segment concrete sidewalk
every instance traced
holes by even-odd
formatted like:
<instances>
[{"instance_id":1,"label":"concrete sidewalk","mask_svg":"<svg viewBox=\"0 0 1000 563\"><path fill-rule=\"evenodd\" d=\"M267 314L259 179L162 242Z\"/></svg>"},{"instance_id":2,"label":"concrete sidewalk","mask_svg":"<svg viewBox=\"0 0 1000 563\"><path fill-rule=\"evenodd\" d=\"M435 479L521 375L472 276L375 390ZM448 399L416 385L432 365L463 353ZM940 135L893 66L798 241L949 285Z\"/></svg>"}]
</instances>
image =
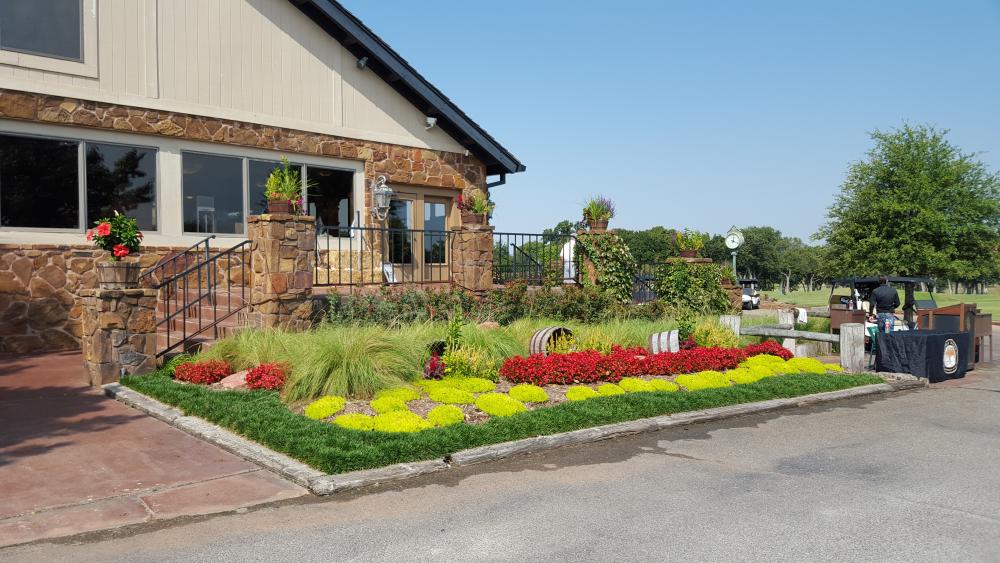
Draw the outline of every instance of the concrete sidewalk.
<instances>
[{"instance_id":1,"label":"concrete sidewalk","mask_svg":"<svg viewBox=\"0 0 1000 563\"><path fill-rule=\"evenodd\" d=\"M77 352L24 356L0 355L0 546L176 517L220 512L301 496L307 492L255 465L104 396L101 390L85 386L82 356Z\"/></svg>"}]
</instances>

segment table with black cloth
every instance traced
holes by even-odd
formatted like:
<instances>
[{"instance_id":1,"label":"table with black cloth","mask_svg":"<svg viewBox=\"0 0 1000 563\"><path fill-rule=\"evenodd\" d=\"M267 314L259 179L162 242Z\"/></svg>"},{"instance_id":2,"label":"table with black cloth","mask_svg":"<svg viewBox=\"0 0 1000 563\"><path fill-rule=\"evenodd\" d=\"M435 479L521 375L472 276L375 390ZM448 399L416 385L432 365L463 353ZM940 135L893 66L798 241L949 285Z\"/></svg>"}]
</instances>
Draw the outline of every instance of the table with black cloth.
<instances>
[{"instance_id":1,"label":"table with black cloth","mask_svg":"<svg viewBox=\"0 0 1000 563\"><path fill-rule=\"evenodd\" d=\"M949 332L929 330L913 330L877 334L876 371L902 373L907 373L936 382L964 377L971 351L971 334L967 332ZM945 347L949 340L954 342L958 351L957 364L951 374L945 366Z\"/></svg>"}]
</instances>

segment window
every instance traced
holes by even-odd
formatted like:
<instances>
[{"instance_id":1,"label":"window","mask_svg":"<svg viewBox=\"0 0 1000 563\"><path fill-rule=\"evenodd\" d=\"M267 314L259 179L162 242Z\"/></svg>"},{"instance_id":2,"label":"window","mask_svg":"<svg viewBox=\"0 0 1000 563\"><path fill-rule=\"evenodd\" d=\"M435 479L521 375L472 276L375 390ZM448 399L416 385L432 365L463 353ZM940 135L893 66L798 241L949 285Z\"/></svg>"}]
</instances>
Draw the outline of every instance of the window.
<instances>
[{"instance_id":1,"label":"window","mask_svg":"<svg viewBox=\"0 0 1000 563\"><path fill-rule=\"evenodd\" d=\"M152 149L120 145L88 142L85 146L86 164L86 188L87 226L91 225L100 218L110 216L116 211L135 218L141 230L155 231L157 227L156 184L156 151Z\"/></svg>"},{"instance_id":2,"label":"window","mask_svg":"<svg viewBox=\"0 0 1000 563\"><path fill-rule=\"evenodd\" d=\"M393 199L390 203L390 207L387 219L387 227L392 230L387 232L390 261L395 264L408 264L413 262L412 243L412 233L405 230L413 228L413 201L400 199Z\"/></svg>"},{"instance_id":3,"label":"window","mask_svg":"<svg viewBox=\"0 0 1000 563\"><path fill-rule=\"evenodd\" d=\"M248 169L249 179L248 183L249 187L249 209L251 214L261 214L267 212L267 198L265 194L266 184L268 178L272 170L282 167L280 162L274 161L250 160Z\"/></svg>"},{"instance_id":4,"label":"window","mask_svg":"<svg viewBox=\"0 0 1000 563\"><path fill-rule=\"evenodd\" d=\"M308 214L316 217L318 227L340 227L340 236L349 236L348 228L352 224L354 212L352 193L353 193L353 172L310 166L306 166L306 177L308 185L307 197Z\"/></svg>"},{"instance_id":5,"label":"window","mask_svg":"<svg viewBox=\"0 0 1000 563\"><path fill-rule=\"evenodd\" d=\"M67 229L81 229L79 211L79 143L72 141L0 135L0 226L9 227Z\"/></svg>"},{"instance_id":6,"label":"window","mask_svg":"<svg viewBox=\"0 0 1000 563\"><path fill-rule=\"evenodd\" d=\"M447 204L443 202L425 201L424 206L424 261L428 264L439 264L446 263L447 253L447 233L446 218Z\"/></svg>"},{"instance_id":7,"label":"window","mask_svg":"<svg viewBox=\"0 0 1000 563\"><path fill-rule=\"evenodd\" d=\"M182 156L183 178L183 219L185 232L231 234L244 234L243 207L243 158L184 152Z\"/></svg>"},{"instance_id":8,"label":"window","mask_svg":"<svg viewBox=\"0 0 1000 563\"><path fill-rule=\"evenodd\" d=\"M75 61L83 61L82 27L82 0L1 0L0 5L0 49Z\"/></svg>"}]
</instances>

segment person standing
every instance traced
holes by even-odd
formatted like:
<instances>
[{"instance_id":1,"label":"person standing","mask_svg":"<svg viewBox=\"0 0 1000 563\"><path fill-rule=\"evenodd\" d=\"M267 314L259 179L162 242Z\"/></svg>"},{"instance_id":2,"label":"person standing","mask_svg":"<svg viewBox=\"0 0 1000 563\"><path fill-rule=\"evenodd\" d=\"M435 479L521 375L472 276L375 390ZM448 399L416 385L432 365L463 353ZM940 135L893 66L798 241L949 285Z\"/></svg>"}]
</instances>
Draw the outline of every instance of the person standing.
<instances>
[{"instance_id":1,"label":"person standing","mask_svg":"<svg viewBox=\"0 0 1000 563\"><path fill-rule=\"evenodd\" d=\"M877 315L877 325L880 332L892 332L896 320L895 311L900 305L899 296L897 290L888 284L888 279L884 274L878 277L880 285L872 293L870 299L875 308Z\"/></svg>"}]
</instances>

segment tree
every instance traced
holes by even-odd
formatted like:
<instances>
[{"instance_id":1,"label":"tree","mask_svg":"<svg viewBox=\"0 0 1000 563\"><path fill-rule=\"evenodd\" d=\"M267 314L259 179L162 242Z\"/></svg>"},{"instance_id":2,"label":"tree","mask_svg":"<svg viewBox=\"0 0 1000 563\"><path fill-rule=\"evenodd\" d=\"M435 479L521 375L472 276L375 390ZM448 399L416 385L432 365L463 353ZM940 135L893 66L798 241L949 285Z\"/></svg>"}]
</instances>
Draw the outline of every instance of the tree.
<instances>
[{"instance_id":1,"label":"tree","mask_svg":"<svg viewBox=\"0 0 1000 563\"><path fill-rule=\"evenodd\" d=\"M924 125L913 127L905 125L899 129L870 133L875 145L864 160L852 164L838 196L828 212L828 221L813 237L827 240L830 273L837 275L872 275L876 274L923 275L944 280L996 280L1000 271L1000 178L972 155L963 153L945 139L947 131Z\"/></svg>"},{"instance_id":2,"label":"tree","mask_svg":"<svg viewBox=\"0 0 1000 563\"><path fill-rule=\"evenodd\" d=\"M656 226L646 230L636 231L621 229L616 230L619 236L631 250L633 256L638 264L656 264L663 263L667 258L678 255L674 240L675 230L660 226Z\"/></svg>"}]
</instances>

